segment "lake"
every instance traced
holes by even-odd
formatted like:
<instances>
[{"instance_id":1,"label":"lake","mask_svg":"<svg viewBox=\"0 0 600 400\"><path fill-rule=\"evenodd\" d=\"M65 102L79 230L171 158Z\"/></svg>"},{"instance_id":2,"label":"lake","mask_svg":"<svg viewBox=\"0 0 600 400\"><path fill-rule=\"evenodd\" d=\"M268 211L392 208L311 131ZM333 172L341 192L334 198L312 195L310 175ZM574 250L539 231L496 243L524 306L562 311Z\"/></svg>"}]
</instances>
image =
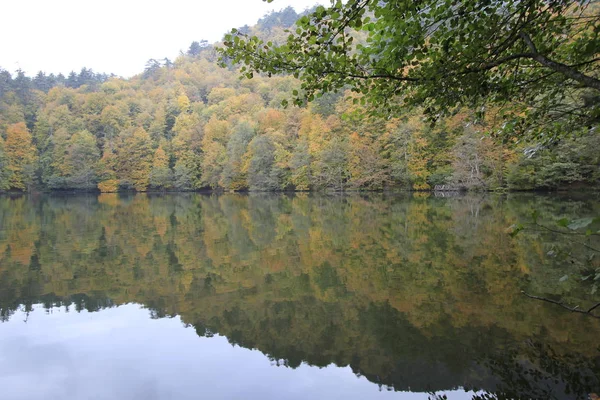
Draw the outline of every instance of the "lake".
<instances>
[{"instance_id":1,"label":"lake","mask_svg":"<svg viewBox=\"0 0 600 400\"><path fill-rule=\"evenodd\" d=\"M600 216L598 195L538 195L376 194L322 195L302 194L162 194L42 195L0 197L0 383L3 399L486 399L495 398L582 399L600 391L600 319L524 295L537 296L585 310L600 301L600 290L595 291L593 274L600 265L600 237L584 233L599 231L600 225L585 218ZM578 222L569 229L561 220Z\"/></svg>"}]
</instances>

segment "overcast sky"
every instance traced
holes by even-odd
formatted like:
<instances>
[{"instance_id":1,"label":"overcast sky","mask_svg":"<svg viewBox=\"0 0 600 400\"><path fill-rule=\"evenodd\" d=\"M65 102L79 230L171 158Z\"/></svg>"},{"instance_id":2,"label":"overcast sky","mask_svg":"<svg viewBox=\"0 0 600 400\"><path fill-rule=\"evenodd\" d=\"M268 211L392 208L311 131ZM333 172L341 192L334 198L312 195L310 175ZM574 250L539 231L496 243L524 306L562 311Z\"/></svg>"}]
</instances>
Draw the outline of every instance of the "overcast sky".
<instances>
[{"instance_id":1,"label":"overcast sky","mask_svg":"<svg viewBox=\"0 0 600 400\"><path fill-rule=\"evenodd\" d=\"M0 67L14 73L19 67L31 76L40 71L66 74L72 70L78 71L83 67L91 68L96 72L114 73L126 77L142 72L146 61L151 58L161 59L165 57L175 59L181 50L187 50L191 41L204 39L213 42L219 40L230 28L254 24L258 19L271 10L280 10L291 4L298 12L317 3L325 4L327 0L275 0L272 4L258 0L90 0L2 0L2 21L0 25Z\"/></svg>"}]
</instances>

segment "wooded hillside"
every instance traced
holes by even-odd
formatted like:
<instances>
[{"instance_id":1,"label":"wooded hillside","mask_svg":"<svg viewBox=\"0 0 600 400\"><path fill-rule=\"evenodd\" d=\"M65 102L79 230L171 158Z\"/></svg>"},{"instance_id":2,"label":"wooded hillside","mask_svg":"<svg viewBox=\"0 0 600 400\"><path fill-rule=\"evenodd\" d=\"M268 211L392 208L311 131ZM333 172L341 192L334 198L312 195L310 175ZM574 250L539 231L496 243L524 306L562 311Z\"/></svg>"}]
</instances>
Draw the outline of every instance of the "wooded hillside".
<instances>
[{"instance_id":1,"label":"wooded hillside","mask_svg":"<svg viewBox=\"0 0 600 400\"><path fill-rule=\"evenodd\" d=\"M283 107L281 103L296 96L301 84L293 76L258 76L240 81L238 67L219 68L215 47L203 41L192 43L188 51L175 60L150 60L142 73L128 80L85 70L68 76L39 74L31 78L18 71L14 76L0 69L0 190L100 190L104 192L123 190L190 190L213 189L267 191L292 190L333 190L430 189L438 185L485 190L555 188L578 183L588 185L597 184L600 178L600 137L596 129L576 138L566 136L559 143L543 144L521 140L500 140L489 134L503 123L491 113L481 120L473 110L461 108L432 124L422 116L421 110L399 111L391 118L366 117L359 95L346 90L328 94L300 107ZM290 8L265 16L255 27L242 27L240 31L279 43L287 37L285 31L299 16Z\"/></svg>"}]
</instances>

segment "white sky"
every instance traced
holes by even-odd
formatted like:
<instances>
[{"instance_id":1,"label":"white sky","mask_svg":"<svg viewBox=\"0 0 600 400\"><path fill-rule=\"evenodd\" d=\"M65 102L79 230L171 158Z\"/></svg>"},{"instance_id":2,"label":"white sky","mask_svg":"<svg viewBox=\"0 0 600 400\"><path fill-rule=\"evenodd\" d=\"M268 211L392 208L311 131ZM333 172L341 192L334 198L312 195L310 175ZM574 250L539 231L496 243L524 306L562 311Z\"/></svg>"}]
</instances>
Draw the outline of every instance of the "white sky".
<instances>
[{"instance_id":1,"label":"white sky","mask_svg":"<svg viewBox=\"0 0 600 400\"><path fill-rule=\"evenodd\" d=\"M2 0L2 22L0 26L0 67L12 73L19 68L31 76L40 71L66 74L72 70L77 72L83 67L91 68L96 72L114 73L126 77L142 72L147 60L151 58L161 59L167 57L174 60L182 49L186 51L192 41L205 39L212 43L218 40L232 28L256 23L258 19L271 10L279 10L291 5L299 12L317 3L325 4L328 0L276 0L270 4L259 0L32 0Z\"/></svg>"}]
</instances>

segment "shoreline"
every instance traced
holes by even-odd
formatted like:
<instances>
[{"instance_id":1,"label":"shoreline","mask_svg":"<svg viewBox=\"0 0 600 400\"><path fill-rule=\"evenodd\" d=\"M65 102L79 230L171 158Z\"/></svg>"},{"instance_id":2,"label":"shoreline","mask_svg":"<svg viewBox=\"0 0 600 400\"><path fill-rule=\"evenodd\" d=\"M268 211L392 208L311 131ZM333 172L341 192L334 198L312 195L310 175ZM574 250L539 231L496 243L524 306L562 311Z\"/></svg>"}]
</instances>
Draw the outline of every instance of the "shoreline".
<instances>
[{"instance_id":1,"label":"shoreline","mask_svg":"<svg viewBox=\"0 0 600 400\"><path fill-rule=\"evenodd\" d=\"M0 195L16 196L25 195L69 195L92 194L98 195L103 194L120 194L124 195L139 194L161 195L170 194L184 194L188 193L212 195L213 194L241 194L245 195L252 194L350 194L373 194L377 193L382 194L441 194L441 197L455 197L472 194L501 194L524 193L541 194L572 193L591 194L600 193L600 186L586 186L577 188L569 187L565 187L549 189L502 189L480 190L420 190L404 189L382 190L362 190L358 189L336 190L287 190L271 191L241 190L237 191L217 189L179 190L148 190L144 191L128 190L123 190L111 192L103 192L99 190L42 190L20 191L0 191Z\"/></svg>"}]
</instances>

